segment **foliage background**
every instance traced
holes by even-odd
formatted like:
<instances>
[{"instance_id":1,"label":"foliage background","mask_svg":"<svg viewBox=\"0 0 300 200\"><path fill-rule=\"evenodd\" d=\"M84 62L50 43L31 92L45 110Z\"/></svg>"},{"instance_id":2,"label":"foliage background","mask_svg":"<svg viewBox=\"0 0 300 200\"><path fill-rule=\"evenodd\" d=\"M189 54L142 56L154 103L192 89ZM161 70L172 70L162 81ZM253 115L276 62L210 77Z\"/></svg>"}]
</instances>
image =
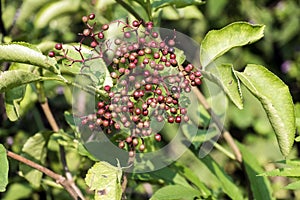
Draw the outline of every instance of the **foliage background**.
<instances>
[{"instance_id":1,"label":"foliage background","mask_svg":"<svg viewBox=\"0 0 300 200\"><path fill-rule=\"evenodd\" d=\"M222 58L222 62L232 61L236 69L242 70L247 63L262 64L282 79L289 87L295 103L299 132L300 103L300 0L294 0L285 1L257 0L231 1L227 0L208 0L205 5L193 5L177 9L171 6L166 6L154 13L156 26L175 29L192 37L195 41L200 42L209 30L221 28L232 22L239 21L245 21L266 25L264 38L252 45L232 50ZM46 55L56 42L69 43L80 40L77 34L83 27L81 17L90 13L95 13L100 24L128 16L128 12L113 0L68 1L32 0L17 1L13 0L7 1L2 0L2 16L6 32L6 36L0 34L1 42L24 41L37 45ZM232 104L227 113L226 126L236 139L247 146L249 151L254 154L263 168L268 171L280 166L273 161L284 159L280 153L275 136L263 110L257 100L249 95L246 99L244 110L239 110ZM4 110L3 95L0 99L0 142L17 153L21 153L21 148L28 138L38 132L42 132L50 129L37 102L37 97L34 93L30 93L24 106L24 113L22 119L13 123L8 120ZM62 199L69 199L68 194L59 188L51 187L51 180L45 178L40 186L34 186L18 175L18 163L10 160L10 182L7 192L0 194L0 199L51 199L58 196ZM45 164L55 171L62 171L58 153L58 142L64 143L67 149L67 157L71 171L77 178L78 185L82 188L86 188L83 178L93 163L89 158L78 155L73 143L69 144L64 140L54 139L48 145L48 154ZM56 83L50 82L46 84L49 103L59 124L71 136L72 131L64 119L64 110L71 110L71 90ZM245 193L247 186L243 181L245 177L240 168L233 162L218 151L213 151L211 155L225 170L234 180L241 190ZM150 194L161 186L160 179L152 180L150 190L148 182L129 181L130 194L132 199L146 198ZM300 191L281 189L292 180L284 177L272 177L271 181L275 197L284 199L295 198L300 198ZM200 166L197 170L204 182L216 191L218 187L204 168ZM127 0L132 4L134 9L140 11L140 15L147 19L147 15L135 1ZM298 158L300 145L296 142L289 158ZM56 2L64 2L61 7L49 9ZM0 70L5 70L9 66L3 62ZM226 148L224 141L219 141L222 145ZM196 164L190 168L195 168Z\"/></svg>"}]
</instances>

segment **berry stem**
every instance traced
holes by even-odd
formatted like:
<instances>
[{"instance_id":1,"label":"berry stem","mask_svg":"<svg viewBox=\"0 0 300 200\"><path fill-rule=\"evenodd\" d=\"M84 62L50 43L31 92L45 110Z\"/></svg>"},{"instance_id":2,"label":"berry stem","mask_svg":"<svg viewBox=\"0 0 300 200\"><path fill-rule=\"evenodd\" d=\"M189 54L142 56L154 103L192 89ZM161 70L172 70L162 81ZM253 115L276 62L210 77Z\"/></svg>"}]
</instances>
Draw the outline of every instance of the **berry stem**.
<instances>
[{"instance_id":1,"label":"berry stem","mask_svg":"<svg viewBox=\"0 0 300 200\"><path fill-rule=\"evenodd\" d=\"M218 128L222 133L223 138L224 138L232 150L235 156L235 158L240 164L242 161L242 155L233 138L229 132L229 131L226 130L223 125L220 121L218 117L214 112L206 100L206 99L199 89L195 87L191 87L193 92L197 97L200 102L206 110L210 113L211 117L216 124Z\"/></svg>"}]
</instances>

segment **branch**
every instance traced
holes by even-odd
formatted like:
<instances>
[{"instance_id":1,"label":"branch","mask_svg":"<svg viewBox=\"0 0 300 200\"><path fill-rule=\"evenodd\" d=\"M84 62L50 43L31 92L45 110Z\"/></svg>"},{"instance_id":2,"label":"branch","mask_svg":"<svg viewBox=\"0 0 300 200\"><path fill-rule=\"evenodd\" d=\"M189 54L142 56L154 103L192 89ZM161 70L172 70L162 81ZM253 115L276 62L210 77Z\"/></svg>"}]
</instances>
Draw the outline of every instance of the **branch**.
<instances>
[{"instance_id":1,"label":"branch","mask_svg":"<svg viewBox=\"0 0 300 200\"><path fill-rule=\"evenodd\" d=\"M211 108L206 99L203 95L198 88L194 87L193 86L192 90L197 97L200 102L206 110L210 113L211 117L216 124L218 128L222 133L223 137L226 141L232 150L235 156L235 159L239 162L241 163L242 161L242 155L239 149L235 143L234 140L229 132L223 126L218 117Z\"/></svg>"},{"instance_id":2,"label":"branch","mask_svg":"<svg viewBox=\"0 0 300 200\"><path fill-rule=\"evenodd\" d=\"M64 187L74 199L78 199L78 195L73 189L68 180L64 177L34 162L26 158L14 153L10 151L7 151L7 156L8 156L29 166L40 171L41 172L52 178L56 180L56 182Z\"/></svg>"},{"instance_id":3,"label":"branch","mask_svg":"<svg viewBox=\"0 0 300 200\"><path fill-rule=\"evenodd\" d=\"M67 179L74 193L76 194L76 198L85 199L79 188L75 185L72 175L69 170L66 160L66 155L65 150L63 146L59 145L60 155L61 160L65 173ZM48 121L54 132L59 132L59 128L54 118L49 106L47 99L46 100L44 103L41 103L41 106Z\"/></svg>"}]
</instances>

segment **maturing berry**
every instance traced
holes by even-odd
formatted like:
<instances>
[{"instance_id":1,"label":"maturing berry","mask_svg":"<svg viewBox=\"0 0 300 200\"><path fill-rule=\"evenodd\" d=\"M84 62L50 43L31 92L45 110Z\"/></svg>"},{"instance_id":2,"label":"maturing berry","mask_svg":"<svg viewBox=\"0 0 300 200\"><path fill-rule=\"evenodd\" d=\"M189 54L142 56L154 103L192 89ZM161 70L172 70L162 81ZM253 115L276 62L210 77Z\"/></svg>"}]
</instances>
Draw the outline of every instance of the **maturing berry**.
<instances>
[{"instance_id":1,"label":"maturing berry","mask_svg":"<svg viewBox=\"0 0 300 200\"><path fill-rule=\"evenodd\" d=\"M91 30L89 29L84 29L83 32L84 37L85 36L89 36L91 34Z\"/></svg>"},{"instance_id":2,"label":"maturing berry","mask_svg":"<svg viewBox=\"0 0 300 200\"><path fill-rule=\"evenodd\" d=\"M153 38L157 38L158 37L158 33L156 32L152 32L152 36Z\"/></svg>"},{"instance_id":3,"label":"maturing berry","mask_svg":"<svg viewBox=\"0 0 300 200\"><path fill-rule=\"evenodd\" d=\"M118 145L119 147L119 148L123 149L125 146L125 142L124 141L120 141Z\"/></svg>"},{"instance_id":4,"label":"maturing berry","mask_svg":"<svg viewBox=\"0 0 300 200\"><path fill-rule=\"evenodd\" d=\"M87 16L83 16L82 19L82 20L85 24L89 19Z\"/></svg>"},{"instance_id":5,"label":"maturing berry","mask_svg":"<svg viewBox=\"0 0 300 200\"><path fill-rule=\"evenodd\" d=\"M135 147L136 146L140 143L139 142L138 138L134 138L132 141L132 143Z\"/></svg>"},{"instance_id":6,"label":"maturing berry","mask_svg":"<svg viewBox=\"0 0 300 200\"><path fill-rule=\"evenodd\" d=\"M161 141L161 135L159 134L155 134L155 140L159 142Z\"/></svg>"},{"instance_id":7,"label":"maturing berry","mask_svg":"<svg viewBox=\"0 0 300 200\"><path fill-rule=\"evenodd\" d=\"M142 143L139 147L140 152L141 151L144 151L145 149L145 145L143 144Z\"/></svg>"},{"instance_id":8,"label":"maturing berry","mask_svg":"<svg viewBox=\"0 0 300 200\"><path fill-rule=\"evenodd\" d=\"M129 143L133 142L132 141L132 136L131 138L130 136L126 138L126 142Z\"/></svg>"},{"instance_id":9,"label":"maturing berry","mask_svg":"<svg viewBox=\"0 0 300 200\"><path fill-rule=\"evenodd\" d=\"M129 157L134 157L134 153L135 154L133 150L130 150L128 153Z\"/></svg>"},{"instance_id":10,"label":"maturing berry","mask_svg":"<svg viewBox=\"0 0 300 200\"><path fill-rule=\"evenodd\" d=\"M125 38L130 38L131 37L131 33L129 32L125 32L124 35Z\"/></svg>"},{"instance_id":11,"label":"maturing berry","mask_svg":"<svg viewBox=\"0 0 300 200\"><path fill-rule=\"evenodd\" d=\"M195 81L194 79L196 85L200 85L202 82L200 78L198 76L196 79L195 77Z\"/></svg>"},{"instance_id":12,"label":"maturing berry","mask_svg":"<svg viewBox=\"0 0 300 200\"><path fill-rule=\"evenodd\" d=\"M153 22L147 22L146 25L147 30L148 29L152 29L153 27Z\"/></svg>"},{"instance_id":13,"label":"maturing berry","mask_svg":"<svg viewBox=\"0 0 300 200\"><path fill-rule=\"evenodd\" d=\"M173 116L169 116L168 119L169 124L170 123L174 123L175 120Z\"/></svg>"},{"instance_id":14,"label":"maturing berry","mask_svg":"<svg viewBox=\"0 0 300 200\"><path fill-rule=\"evenodd\" d=\"M48 54L49 57L55 57L55 52L54 51L50 51Z\"/></svg>"},{"instance_id":15,"label":"maturing berry","mask_svg":"<svg viewBox=\"0 0 300 200\"><path fill-rule=\"evenodd\" d=\"M90 45L92 48L98 47L96 46L98 45L97 41L92 41Z\"/></svg>"},{"instance_id":16,"label":"maturing berry","mask_svg":"<svg viewBox=\"0 0 300 200\"><path fill-rule=\"evenodd\" d=\"M61 43L57 43L55 46L55 49L60 50L62 49L62 44Z\"/></svg>"},{"instance_id":17,"label":"maturing berry","mask_svg":"<svg viewBox=\"0 0 300 200\"><path fill-rule=\"evenodd\" d=\"M108 30L109 29L109 25L107 24L103 24L102 26L102 30Z\"/></svg>"},{"instance_id":18,"label":"maturing berry","mask_svg":"<svg viewBox=\"0 0 300 200\"><path fill-rule=\"evenodd\" d=\"M109 85L105 85L104 88L105 91L108 92L110 91L111 87Z\"/></svg>"},{"instance_id":19,"label":"maturing berry","mask_svg":"<svg viewBox=\"0 0 300 200\"><path fill-rule=\"evenodd\" d=\"M104 37L104 36L103 32L99 32L98 34L98 38L101 39L105 38Z\"/></svg>"},{"instance_id":20,"label":"maturing berry","mask_svg":"<svg viewBox=\"0 0 300 200\"><path fill-rule=\"evenodd\" d=\"M132 23L133 26L135 27L139 27L140 26L140 22L136 20L135 19Z\"/></svg>"},{"instance_id":21,"label":"maturing berry","mask_svg":"<svg viewBox=\"0 0 300 200\"><path fill-rule=\"evenodd\" d=\"M181 121L181 116L176 116L175 121L176 123L180 123Z\"/></svg>"},{"instance_id":22,"label":"maturing berry","mask_svg":"<svg viewBox=\"0 0 300 200\"><path fill-rule=\"evenodd\" d=\"M175 41L172 39L168 41L168 45L170 46L174 46L175 45ZM170 50L169 49L169 51L170 51Z\"/></svg>"},{"instance_id":23,"label":"maturing berry","mask_svg":"<svg viewBox=\"0 0 300 200\"><path fill-rule=\"evenodd\" d=\"M89 19L92 20L95 18L95 14L93 13L89 15Z\"/></svg>"}]
</instances>

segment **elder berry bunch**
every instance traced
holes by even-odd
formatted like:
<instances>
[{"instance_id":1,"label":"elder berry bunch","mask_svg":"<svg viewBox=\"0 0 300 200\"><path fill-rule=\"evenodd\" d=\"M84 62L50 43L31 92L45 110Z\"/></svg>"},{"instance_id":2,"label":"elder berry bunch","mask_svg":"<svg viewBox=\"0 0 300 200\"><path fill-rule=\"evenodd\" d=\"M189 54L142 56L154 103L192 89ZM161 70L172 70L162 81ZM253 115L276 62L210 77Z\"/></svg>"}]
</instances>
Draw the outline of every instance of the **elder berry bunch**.
<instances>
[{"instance_id":1,"label":"elder berry bunch","mask_svg":"<svg viewBox=\"0 0 300 200\"><path fill-rule=\"evenodd\" d=\"M62 44L55 44L55 49L61 51L64 58L68 59L72 64L76 62L86 63L88 61L94 59L103 59L112 79L112 85L104 85L102 89L105 91L107 98L100 98L95 109L95 113L80 117L82 126L88 127L92 131L102 131L109 135L125 132L127 132L116 140L120 148L129 150L129 156L133 156L136 151L143 152L146 148L144 140L148 137L153 137L157 141L161 141L162 138L159 132L159 125L166 123L183 123L189 121L187 110L189 99L184 95L191 92L191 87L201 85L201 71L188 62L182 62L181 54L176 53L181 51L175 47L177 42L175 30L173 35L163 38L151 22L143 23L145 22L135 20L131 22L118 20L101 26L99 29L96 23L90 24L95 17L94 13L89 15L82 17L82 21L85 23L87 28L81 33L82 39L80 42L80 46L87 43L92 49L93 53L93 57L85 58L80 48L75 48L82 59L76 60L68 56L68 52L64 49ZM108 32L111 27L118 28L119 34L113 37L109 37ZM55 57L55 52L50 52L49 56Z\"/></svg>"}]
</instances>

